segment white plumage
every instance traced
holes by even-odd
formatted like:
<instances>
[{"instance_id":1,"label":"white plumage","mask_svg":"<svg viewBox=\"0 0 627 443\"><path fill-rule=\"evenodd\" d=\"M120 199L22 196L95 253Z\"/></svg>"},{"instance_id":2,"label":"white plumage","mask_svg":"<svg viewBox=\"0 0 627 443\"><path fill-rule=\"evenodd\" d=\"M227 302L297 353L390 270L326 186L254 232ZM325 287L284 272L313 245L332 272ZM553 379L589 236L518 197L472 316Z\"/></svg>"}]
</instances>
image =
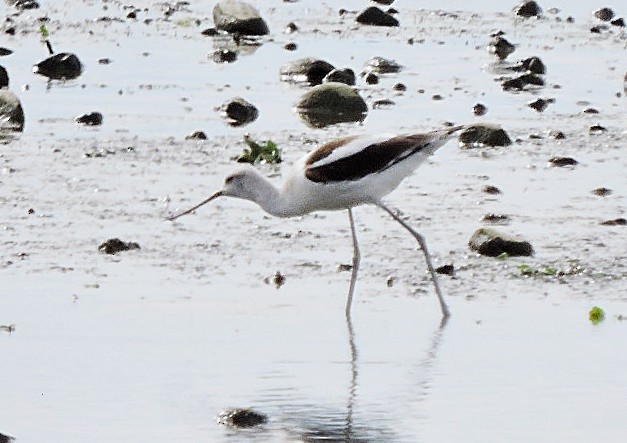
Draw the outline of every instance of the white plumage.
<instances>
[{"instance_id":1,"label":"white plumage","mask_svg":"<svg viewBox=\"0 0 627 443\"><path fill-rule=\"evenodd\" d=\"M257 170L251 167L242 168L226 177L223 188L195 206L168 219L173 220L194 210L220 196L234 197L253 201L269 214L279 217L293 217L321 210L348 210L354 249L353 269L345 313L349 316L360 257L351 208L363 204L373 204L384 210L404 227L415 237L424 253L444 317L450 313L441 293L424 238L410 227L382 202L382 198L393 190L436 150L453 137L464 126L460 126L427 133L396 135L387 134L372 136L360 136L348 137L330 142L307 154L295 162L285 177L282 187L277 188Z\"/></svg>"}]
</instances>

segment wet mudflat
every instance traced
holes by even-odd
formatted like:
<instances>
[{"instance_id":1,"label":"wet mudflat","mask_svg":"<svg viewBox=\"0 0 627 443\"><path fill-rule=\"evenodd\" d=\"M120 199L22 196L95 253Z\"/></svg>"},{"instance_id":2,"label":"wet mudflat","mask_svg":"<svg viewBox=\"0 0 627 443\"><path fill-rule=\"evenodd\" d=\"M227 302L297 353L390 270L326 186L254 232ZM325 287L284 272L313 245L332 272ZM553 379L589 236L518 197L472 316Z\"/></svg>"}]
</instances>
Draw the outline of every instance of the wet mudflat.
<instances>
[{"instance_id":1,"label":"wet mudflat","mask_svg":"<svg viewBox=\"0 0 627 443\"><path fill-rule=\"evenodd\" d=\"M167 22L159 8L146 2L137 23L109 3L84 2L69 8L45 6L15 18L18 30L31 30L3 40L15 53L0 60L25 111L25 130L2 147L0 185L1 262L0 329L0 431L22 442L57 441L362 441L615 441L622 432L627 393L625 374L627 335L625 225L600 223L625 218L625 34L616 26L598 34L589 31L600 22L590 12L606 5L545 5L542 20L513 19L509 6L488 4L481 12L424 4L422 10L398 1L399 28L361 27L331 4L284 3L256 4L272 31L259 48L229 64L216 64L210 57L219 41L199 34L211 25L212 2L200 2L174 12ZM351 261L350 232L346 213L319 213L291 220L271 219L248 202L224 200L170 224L163 216L197 202L219 187L244 148L243 133L278 144L285 160L277 166L259 166L272 176L317 144L348 133L424 131L446 123L500 123L515 143L503 148L461 149L450 142L388 198L425 235L438 266L452 263L455 276L440 276L454 316L444 327L421 257L405 232L375 207L355 210L363 257L351 324L342 315L350 273L337 269ZM377 55L398 61L404 68L368 86L360 76L356 85L370 107L365 122L311 129L290 109L306 89L279 81L279 68L288 61L312 55L359 72L367 60ZM547 66L544 87L504 92L498 60L485 49L497 28L516 46L511 62L538 55ZM86 67L78 80L52 84L30 72L32 65L46 57L35 18L47 15L55 49L76 52ZM468 238L479 227L493 227L531 242L535 256L499 259L479 256L468 249ZM244 127L228 126L215 108L239 95L259 108L259 118ZM267 423L250 429L234 429L216 424L222 410L250 407L268 417ZM97 247L113 237L141 248L105 255ZM102 126L81 126L73 118L96 110L103 115ZM594 326L587 317L592 306L602 307L606 319ZM537 98L554 99L541 113L526 105ZM553 157L571 157L578 162L556 167ZM207 133L207 140L184 140L198 129ZM485 116L472 115L477 102L488 107ZM300 29L295 35L282 32L292 20ZM272 281L277 270L286 279L278 289ZM363 2L351 2L346 10L363 10ZM298 43L296 52L282 48L289 40ZM374 108L373 102L385 99L394 104ZM500 189L500 193L484 192L487 185ZM125 21L92 19L123 16Z\"/></svg>"}]
</instances>

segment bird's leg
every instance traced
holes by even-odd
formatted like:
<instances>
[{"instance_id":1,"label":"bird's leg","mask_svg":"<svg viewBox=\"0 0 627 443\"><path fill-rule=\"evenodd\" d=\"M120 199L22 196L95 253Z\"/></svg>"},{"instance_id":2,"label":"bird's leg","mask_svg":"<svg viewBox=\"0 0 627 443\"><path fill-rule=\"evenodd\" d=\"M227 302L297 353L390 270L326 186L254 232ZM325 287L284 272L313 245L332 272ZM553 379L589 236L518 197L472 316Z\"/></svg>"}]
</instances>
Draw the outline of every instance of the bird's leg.
<instances>
[{"instance_id":1,"label":"bird's leg","mask_svg":"<svg viewBox=\"0 0 627 443\"><path fill-rule=\"evenodd\" d=\"M432 264L431 258L427 248L426 242L423 236L417 232L391 210L380 202L375 204L385 211L406 229L414 236L424 254L428 269L430 273L441 308L443 317L446 318L450 316L450 312L441 292L436 274Z\"/></svg>"},{"instance_id":2,"label":"bird's leg","mask_svg":"<svg viewBox=\"0 0 627 443\"><path fill-rule=\"evenodd\" d=\"M358 272L360 260L360 252L357 240L354 221L351 207L348 211L354 251L353 252L352 270L350 283L345 313L348 321L350 322L350 314L353 294Z\"/></svg>"}]
</instances>

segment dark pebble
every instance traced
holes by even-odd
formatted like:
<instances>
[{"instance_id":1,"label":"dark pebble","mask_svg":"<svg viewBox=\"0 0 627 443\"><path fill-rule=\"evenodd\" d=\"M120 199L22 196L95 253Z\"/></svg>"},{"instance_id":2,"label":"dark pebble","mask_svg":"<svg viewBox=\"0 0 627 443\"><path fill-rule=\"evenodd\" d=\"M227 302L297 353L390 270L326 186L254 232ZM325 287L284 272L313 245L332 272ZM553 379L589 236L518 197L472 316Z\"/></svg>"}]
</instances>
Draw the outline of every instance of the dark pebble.
<instances>
[{"instance_id":1,"label":"dark pebble","mask_svg":"<svg viewBox=\"0 0 627 443\"><path fill-rule=\"evenodd\" d=\"M4 67L0 65L0 88L7 88L9 85L9 78L8 73Z\"/></svg>"},{"instance_id":2,"label":"dark pebble","mask_svg":"<svg viewBox=\"0 0 627 443\"><path fill-rule=\"evenodd\" d=\"M285 29L285 33L291 34L299 30L298 26L293 22L289 22Z\"/></svg>"},{"instance_id":3,"label":"dark pebble","mask_svg":"<svg viewBox=\"0 0 627 443\"><path fill-rule=\"evenodd\" d=\"M511 256L529 256L533 255L533 247L529 242L520 240L511 239L490 228L480 228L472 235L469 241L469 245L470 249L475 251L482 255L493 257L497 257L505 253Z\"/></svg>"},{"instance_id":4,"label":"dark pebble","mask_svg":"<svg viewBox=\"0 0 627 443\"><path fill-rule=\"evenodd\" d=\"M101 125L103 121L103 115L99 112L90 112L92 113L87 113L76 117L74 122L88 126L94 126Z\"/></svg>"},{"instance_id":5,"label":"dark pebble","mask_svg":"<svg viewBox=\"0 0 627 443\"><path fill-rule=\"evenodd\" d=\"M499 36L489 43L487 48L489 52L495 54L500 60L504 60L508 56L515 51L515 46L508 41L504 38Z\"/></svg>"},{"instance_id":6,"label":"dark pebble","mask_svg":"<svg viewBox=\"0 0 627 443\"><path fill-rule=\"evenodd\" d=\"M565 134L561 131L550 131L549 133L549 137L550 137L557 140L565 139Z\"/></svg>"},{"instance_id":7,"label":"dark pebble","mask_svg":"<svg viewBox=\"0 0 627 443\"><path fill-rule=\"evenodd\" d=\"M502 192L498 187L490 185L486 185L482 187L482 192L493 195L497 195L502 193Z\"/></svg>"},{"instance_id":8,"label":"dark pebble","mask_svg":"<svg viewBox=\"0 0 627 443\"><path fill-rule=\"evenodd\" d=\"M485 222L496 224L504 224L508 222L509 222L510 218L508 215L504 214L499 214L489 213L491 214L486 214L483 216L481 220Z\"/></svg>"},{"instance_id":9,"label":"dark pebble","mask_svg":"<svg viewBox=\"0 0 627 443\"><path fill-rule=\"evenodd\" d=\"M591 190L592 194L603 197L611 195L613 192L611 189L603 187L599 187L601 188L597 188L592 191Z\"/></svg>"},{"instance_id":10,"label":"dark pebble","mask_svg":"<svg viewBox=\"0 0 627 443\"><path fill-rule=\"evenodd\" d=\"M584 109L583 113L590 114L597 114L600 112L597 109L593 108L588 108Z\"/></svg>"},{"instance_id":11,"label":"dark pebble","mask_svg":"<svg viewBox=\"0 0 627 443\"><path fill-rule=\"evenodd\" d=\"M439 274L452 276L455 274L455 270L453 265L452 264L448 264L439 267L435 269L435 272Z\"/></svg>"},{"instance_id":12,"label":"dark pebble","mask_svg":"<svg viewBox=\"0 0 627 443\"><path fill-rule=\"evenodd\" d=\"M13 6L19 9L23 10L38 9L40 6L38 2L34 0L11 0L13 1L9 1L9 3L13 3Z\"/></svg>"},{"instance_id":13,"label":"dark pebble","mask_svg":"<svg viewBox=\"0 0 627 443\"><path fill-rule=\"evenodd\" d=\"M267 422L267 415L259 413L251 409L244 409L238 408L225 411L220 414L218 418L218 423L226 426L238 428L249 428L263 424Z\"/></svg>"},{"instance_id":14,"label":"dark pebble","mask_svg":"<svg viewBox=\"0 0 627 443\"><path fill-rule=\"evenodd\" d=\"M394 85L393 88L394 91L402 92L407 90L407 86L401 83L398 83Z\"/></svg>"},{"instance_id":15,"label":"dark pebble","mask_svg":"<svg viewBox=\"0 0 627 443\"><path fill-rule=\"evenodd\" d=\"M98 248L98 250L107 254L115 254L118 252L126 251L136 249L140 249L139 244L134 242L124 242L117 238L113 238L101 243Z\"/></svg>"},{"instance_id":16,"label":"dark pebble","mask_svg":"<svg viewBox=\"0 0 627 443\"><path fill-rule=\"evenodd\" d=\"M399 26L399 21L391 15L377 7L373 6L368 8L362 12L356 17L356 21L361 24L377 26L394 27Z\"/></svg>"},{"instance_id":17,"label":"dark pebble","mask_svg":"<svg viewBox=\"0 0 627 443\"><path fill-rule=\"evenodd\" d=\"M205 140L208 138L204 131L196 131L191 134L186 136L185 139L186 140Z\"/></svg>"},{"instance_id":18,"label":"dark pebble","mask_svg":"<svg viewBox=\"0 0 627 443\"><path fill-rule=\"evenodd\" d=\"M547 108L549 104L554 102L554 99L545 99L539 98L537 99L527 103L527 106L537 111L538 112L542 112Z\"/></svg>"},{"instance_id":19,"label":"dark pebble","mask_svg":"<svg viewBox=\"0 0 627 443\"><path fill-rule=\"evenodd\" d=\"M287 42L284 46L284 49L290 51L295 51L297 48L297 44L292 42L288 43Z\"/></svg>"},{"instance_id":20,"label":"dark pebble","mask_svg":"<svg viewBox=\"0 0 627 443\"><path fill-rule=\"evenodd\" d=\"M355 85L356 79L355 73L352 69L348 68L342 69L334 69L325 76L322 81L324 83L332 82L336 82L343 83L349 85Z\"/></svg>"},{"instance_id":21,"label":"dark pebble","mask_svg":"<svg viewBox=\"0 0 627 443\"><path fill-rule=\"evenodd\" d=\"M98 58L98 63L103 65L107 65L112 63L112 60L109 58L100 58L99 60Z\"/></svg>"},{"instance_id":22,"label":"dark pebble","mask_svg":"<svg viewBox=\"0 0 627 443\"><path fill-rule=\"evenodd\" d=\"M379 83L379 79L377 75L373 73L368 73L365 78L365 82L370 85L374 85Z\"/></svg>"},{"instance_id":23,"label":"dark pebble","mask_svg":"<svg viewBox=\"0 0 627 443\"><path fill-rule=\"evenodd\" d=\"M219 32L216 28L207 28L201 32L201 35L211 37L216 36L220 33Z\"/></svg>"},{"instance_id":24,"label":"dark pebble","mask_svg":"<svg viewBox=\"0 0 627 443\"><path fill-rule=\"evenodd\" d=\"M609 29L608 26L604 25L598 25L590 28L590 32L596 34L598 34L603 33L601 32Z\"/></svg>"},{"instance_id":25,"label":"dark pebble","mask_svg":"<svg viewBox=\"0 0 627 443\"><path fill-rule=\"evenodd\" d=\"M394 104L396 103L389 99L381 99L373 102L372 107L374 109L391 106L396 105Z\"/></svg>"},{"instance_id":26,"label":"dark pebble","mask_svg":"<svg viewBox=\"0 0 627 443\"><path fill-rule=\"evenodd\" d=\"M486 114L487 112L488 111L486 106L480 103L478 103L473 106L473 114L477 116L482 116Z\"/></svg>"},{"instance_id":27,"label":"dark pebble","mask_svg":"<svg viewBox=\"0 0 627 443\"><path fill-rule=\"evenodd\" d=\"M602 21L609 21L614 17L614 13L612 9L608 7L604 7L593 12L594 16Z\"/></svg>"},{"instance_id":28,"label":"dark pebble","mask_svg":"<svg viewBox=\"0 0 627 443\"><path fill-rule=\"evenodd\" d=\"M623 18L617 18L617 19L610 21L611 25L619 27L625 27L625 22Z\"/></svg>"},{"instance_id":29,"label":"dark pebble","mask_svg":"<svg viewBox=\"0 0 627 443\"><path fill-rule=\"evenodd\" d=\"M601 133L607 131L607 128L603 126L599 125L592 125L594 126L590 126L589 131L591 133Z\"/></svg>"},{"instance_id":30,"label":"dark pebble","mask_svg":"<svg viewBox=\"0 0 627 443\"><path fill-rule=\"evenodd\" d=\"M6 27L5 33L9 35L15 35L16 31L16 28L12 26L7 28Z\"/></svg>"},{"instance_id":31,"label":"dark pebble","mask_svg":"<svg viewBox=\"0 0 627 443\"><path fill-rule=\"evenodd\" d=\"M522 60L515 65L511 67L511 70L516 71L523 72L527 72L535 74L546 74L546 67L542 61L539 57L534 56L526 59Z\"/></svg>"},{"instance_id":32,"label":"dark pebble","mask_svg":"<svg viewBox=\"0 0 627 443\"><path fill-rule=\"evenodd\" d=\"M258 110L254 105L240 97L238 97L225 103L221 108L223 117L227 120L228 124L232 126L241 126L252 122L256 120L258 116Z\"/></svg>"},{"instance_id":33,"label":"dark pebble","mask_svg":"<svg viewBox=\"0 0 627 443\"><path fill-rule=\"evenodd\" d=\"M522 3L515 8L515 14L519 16L527 18L532 17L539 17L542 11L539 5L534 1L527 1Z\"/></svg>"},{"instance_id":34,"label":"dark pebble","mask_svg":"<svg viewBox=\"0 0 627 443\"><path fill-rule=\"evenodd\" d=\"M501 128L488 125L473 125L466 128L459 136L459 141L463 147L468 148L490 146L508 146L512 144L512 142L506 131Z\"/></svg>"},{"instance_id":35,"label":"dark pebble","mask_svg":"<svg viewBox=\"0 0 627 443\"><path fill-rule=\"evenodd\" d=\"M601 225L610 226L622 226L627 225L627 219L623 218L615 218L617 219L613 219L601 222Z\"/></svg>"},{"instance_id":36,"label":"dark pebble","mask_svg":"<svg viewBox=\"0 0 627 443\"><path fill-rule=\"evenodd\" d=\"M231 63L237 60L237 53L234 51L226 49L222 50L218 50L211 54L211 58L217 63Z\"/></svg>"},{"instance_id":37,"label":"dark pebble","mask_svg":"<svg viewBox=\"0 0 627 443\"><path fill-rule=\"evenodd\" d=\"M559 167L572 166L578 165L579 163L578 161L571 157L551 157L548 161L549 166Z\"/></svg>"},{"instance_id":38,"label":"dark pebble","mask_svg":"<svg viewBox=\"0 0 627 443\"><path fill-rule=\"evenodd\" d=\"M134 11L132 11L128 13L126 17L128 19L136 19L137 17L137 13Z\"/></svg>"},{"instance_id":39,"label":"dark pebble","mask_svg":"<svg viewBox=\"0 0 627 443\"><path fill-rule=\"evenodd\" d=\"M513 79L505 80L502 84L502 88L507 91L510 90L522 90L529 85L540 86L544 86L544 80L539 76L535 74L525 74Z\"/></svg>"},{"instance_id":40,"label":"dark pebble","mask_svg":"<svg viewBox=\"0 0 627 443\"><path fill-rule=\"evenodd\" d=\"M436 101L440 101L444 99L444 97L439 94L435 94L431 97L432 99L432 100Z\"/></svg>"},{"instance_id":41,"label":"dark pebble","mask_svg":"<svg viewBox=\"0 0 627 443\"><path fill-rule=\"evenodd\" d=\"M33 68L33 72L47 77L51 79L59 80L66 79L73 79L79 76L82 72L82 64L76 55L71 53L59 53L53 55L37 64Z\"/></svg>"},{"instance_id":42,"label":"dark pebble","mask_svg":"<svg viewBox=\"0 0 627 443\"><path fill-rule=\"evenodd\" d=\"M13 53L13 51L9 49L4 47L0 47L0 56L5 56L9 55Z\"/></svg>"}]
</instances>

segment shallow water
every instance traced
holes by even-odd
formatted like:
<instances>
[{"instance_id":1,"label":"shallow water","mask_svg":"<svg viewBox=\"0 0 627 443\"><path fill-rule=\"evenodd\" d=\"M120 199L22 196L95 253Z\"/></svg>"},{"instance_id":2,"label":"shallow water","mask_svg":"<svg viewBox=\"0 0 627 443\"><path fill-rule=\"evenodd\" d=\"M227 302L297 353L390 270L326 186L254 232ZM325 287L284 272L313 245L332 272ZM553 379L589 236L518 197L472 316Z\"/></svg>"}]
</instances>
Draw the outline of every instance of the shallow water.
<instances>
[{"instance_id":1,"label":"shallow water","mask_svg":"<svg viewBox=\"0 0 627 443\"><path fill-rule=\"evenodd\" d=\"M255 2L274 32L256 51L229 65L217 65L206 58L215 46L198 32L212 25L211 2L198 1L166 22L92 22L99 16L124 17L118 5L110 2L48 3L40 11L24 13L18 20L25 33L2 42L16 53L1 59L26 110L26 131L0 150L0 325L16 324L13 333L0 331L0 432L16 436L18 442L180 441L253 442L346 441L362 442L473 441L620 441L627 404L625 333L627 262L623 226L606 227L598 223L627 214L625 136L627 103L622 92L626 68L624 31L591 36L593 2L555 2L561 11L539 21L512 20L502 2L483 2L482 10L468 11L468 2L445 2L455 15L438 13L442 3L395 1L403 27L393 30L354 27L352 16L340 18L334 3L287 2ZM163 215L197 202L218 187L242 147L242 133L277 142L286 160L279 168L261 167L273 176L318 143L348 132L417 131L439 127L446 121L461 123L484 121L502 124L516 143L503 149L462 150L450 142L388 198L425 235L437 265L454 263L457 276L440 278L454 317L440 327L439 309L420 256L404 232L375 207L356 208L355 215L363 257L351 324L343 316L349 274L336 269L351 259L351 243L346 213L320 213L289 220L269 218L248 202L224 200L170 224ZM386 97L397 103L387 109L371 109L363 124L309 129L290 109L304 89L279 82L278 69L285 62L311 54L359 71L366 60L378 54L396 60L406 68L373 86L357 83L368 103ZM546 88L517 94L502 92L491 56L484 50L491 31L501 28L518 47L512 61L538 54L548 66ZM470 254L466 242L486 212L511 216L502 231L522 235L534 245L535 256L500 261ZM45 54L32 19L48 14L54 48L75 51L85 64L85 72L77 81L50 85L29 71ZM225 126L214 108L237 94L260 107L260 119L243 129ZM266 426L247 430L232 430L216 424L217 414L231 407L252 407L270 417ZM98 245L111 236L140 243L141 249L108 257L97 252ZM517 265L558 268L566 274L558 277L522 277ZM85 128L74 124L75 115L96 110L105 114L103 127ZM555 155L573 156L581 163L573 168L548 168L547 159ZM540 115L524 104L537 96L557 99ZM587 313L596 304L606 311L606 321L593 327ZM263 282L278 270L287 278L281 289ZM140 18L163 16L159 5L138 1L148 9ZM489 107L485 118L472 117L470 108L479 101ZM206 142L182 140L199 128L210 136ZM289 21L297 21L302 31L288 36L280 32ZM480 192L485 183L498 186L504 194L493 196ZM603 185L614 191L609 197L595 197L590 191ZM602 123L609 131L592 136L587 128ZM565 140L548 138L549 129L565 131ZM296 53L281 49L287 40L299 43ZM402 96L391 89L399 81L409 86ZM345 9L360 9L363 1L344 2ZM576 19L571 26L554 19L571 15ZM589 105L601 111L593 116L581 113ZM97 63L104 56L114 60L109 66ZM199 18L202 24L189 26L188 17ZM407 45L409 36L425 42Z\"/></svg>"}]
</instances>

